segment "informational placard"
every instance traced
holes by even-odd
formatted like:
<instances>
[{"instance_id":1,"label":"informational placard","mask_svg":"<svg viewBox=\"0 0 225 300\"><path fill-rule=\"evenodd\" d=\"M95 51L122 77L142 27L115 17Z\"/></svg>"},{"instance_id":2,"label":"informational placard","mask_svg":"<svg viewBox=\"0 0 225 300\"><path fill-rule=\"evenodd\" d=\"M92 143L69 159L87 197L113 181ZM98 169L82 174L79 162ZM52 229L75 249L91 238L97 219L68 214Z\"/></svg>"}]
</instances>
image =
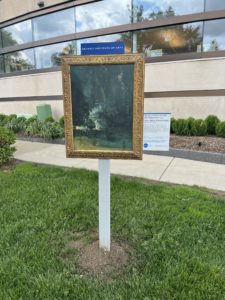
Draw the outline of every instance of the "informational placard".
<instances>
[{"instance_id":1,"label":"informational placard","mask_svg":"<svg viewBox=\"0 0 225 300\"><path fill-rule=\"evenodd\" d=\"M124 54L125 48L124 42L104 42L102 43L85 43L81 44L81 55L95 55L114 54Z\"/></svg>"},{"instance_id":2,"label":"informational placard","mask_svg":"<svg viewBox=\"0 0 225 300\"><path fill-rule=\"evenodd\" d=\"M143 146L143 150L148 151L169 151L170 128L171 114L169 113L145 113L144 116L144 127Z\"/></svg>"}]
</instances>

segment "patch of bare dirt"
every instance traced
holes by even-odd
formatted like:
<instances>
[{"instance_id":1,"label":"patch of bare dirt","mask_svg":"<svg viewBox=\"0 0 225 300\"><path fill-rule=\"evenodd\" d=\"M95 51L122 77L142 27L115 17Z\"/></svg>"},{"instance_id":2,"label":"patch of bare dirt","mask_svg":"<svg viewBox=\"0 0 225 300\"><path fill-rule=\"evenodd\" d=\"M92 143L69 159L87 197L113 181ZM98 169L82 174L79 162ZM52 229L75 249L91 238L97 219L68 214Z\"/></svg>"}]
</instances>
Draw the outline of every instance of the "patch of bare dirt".
<instances>
[{"instance_id":1,"label":"patch of bare dirt","mask_svg":"<svg viewBox=\"0 0 225 300\"><path fill-rule=\"evenodd\" d=\"M171 135L170 142L170 146L171 148L188 150L196 151L209 152L217 153L221 153L225 154L225 138L221 138L209 136L200 137L192 136L181 136Z\"/></svg>"},{"instance_id":2,"label":"patch of bare dirt","mask_svg":"<svg viewBox=\"0 0 225 300\"><path fill-rule=\"evenodd\" d=\"M0 165L0 170L6 171L14 169L18 164L22 163L21 161L13 158L14 159L12 159L8 162L5 164L1 166Z\"/></svg>"},{"instance_id":3,"label":"patch of bare dirt","mask_svg":"<svg viewBox=\"0 0 225 300\"><path fill-rule=\"evenodd\" d=\"M115 241L111 241L111 247L110 252L99 248L99 242L97 239L88 242L83 238L71 241L66 245L66 253L69 250L76 256L80 270L80 273L84 275L88 275L101 278L109 281L113 280L117 276L122 274L129 261L130 254L131 252L129 246L119 244ZM69 255L64 256L63 261L67 263L74 260L70 253Z\"/></svg>"}]
</instances>

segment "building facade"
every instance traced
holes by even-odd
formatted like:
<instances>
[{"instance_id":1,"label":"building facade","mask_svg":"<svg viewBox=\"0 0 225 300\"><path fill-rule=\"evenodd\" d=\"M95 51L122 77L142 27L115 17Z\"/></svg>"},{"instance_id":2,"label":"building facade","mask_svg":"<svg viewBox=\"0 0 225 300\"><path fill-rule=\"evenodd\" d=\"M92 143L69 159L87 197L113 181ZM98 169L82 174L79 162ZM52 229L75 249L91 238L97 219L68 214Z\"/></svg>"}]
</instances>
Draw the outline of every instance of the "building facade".
<instances>
[{"instance_id":1,"label":"building facade","mask_svg":"<svg viewBox=\"0 0 225 300\"><path fill-rule=\"evenodd\" d=\"M102 42L125 41L125 53L145 53L145 112L171 112L175 118L192 116L198 118L203 118L210 114L214 114L225 120L225 0L97 0L75 0L71 1L49 0L40 1L36 0L0 0L0 113L36 114L36 104L47 103L51 104L54 116L57 118L63 115L62 90L62 82L60 68L60 60L63 55L71 54L80 55L81 43L92 42Z\"/></svg>"}]
</instances>

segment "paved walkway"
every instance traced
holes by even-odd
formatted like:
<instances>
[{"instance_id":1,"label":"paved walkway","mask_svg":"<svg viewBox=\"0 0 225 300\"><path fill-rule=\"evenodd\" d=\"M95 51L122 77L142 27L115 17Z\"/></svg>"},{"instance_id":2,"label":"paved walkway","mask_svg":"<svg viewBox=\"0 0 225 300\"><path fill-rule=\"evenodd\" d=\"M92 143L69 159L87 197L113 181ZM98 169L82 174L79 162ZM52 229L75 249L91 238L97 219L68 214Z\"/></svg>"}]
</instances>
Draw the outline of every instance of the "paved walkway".
<instances>
[{"instance_id":1,"label":"paved walkway","mask_svg":"<svg viewBox=\"0 0 225 300\"><path fill-rule=\"evenodd\" d=\"M221 165L203 162L194 161L177 158L151 155L145 155L142 161L111 160L111 173L116 174L126 175L139 177L166 182L189 185L194 185L225 191L225 165ZM98 170L98 159L73 159L65 157L65 145L60 145L31 142L17 141L16 146L17 150L15 154L15 158L25 161L69 167L83 168L93 170Z\"/></svg>"}]
</instances>

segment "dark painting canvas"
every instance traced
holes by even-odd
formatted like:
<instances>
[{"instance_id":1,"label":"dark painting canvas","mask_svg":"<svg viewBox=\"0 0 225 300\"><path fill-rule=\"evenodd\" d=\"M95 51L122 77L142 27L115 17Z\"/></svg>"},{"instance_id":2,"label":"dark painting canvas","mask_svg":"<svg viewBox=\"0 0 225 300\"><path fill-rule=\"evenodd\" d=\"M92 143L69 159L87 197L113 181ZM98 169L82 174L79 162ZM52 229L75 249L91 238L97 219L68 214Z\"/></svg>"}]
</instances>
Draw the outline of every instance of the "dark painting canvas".
<instances>
[{"instance_id":1,"label":"dark painting canvas","mask_svg":"<svg viewBox=\"0 0 225 300\"><path fill-rule=\"evenodd\" d=\"M73 133L74 135L74 150L90 150L131 151L133 146L133 131L132 127L133 121L133 104L134 64L115 64L99 65L71 65L71 82L72 104Z\"/></svg>"}]
</instances>

